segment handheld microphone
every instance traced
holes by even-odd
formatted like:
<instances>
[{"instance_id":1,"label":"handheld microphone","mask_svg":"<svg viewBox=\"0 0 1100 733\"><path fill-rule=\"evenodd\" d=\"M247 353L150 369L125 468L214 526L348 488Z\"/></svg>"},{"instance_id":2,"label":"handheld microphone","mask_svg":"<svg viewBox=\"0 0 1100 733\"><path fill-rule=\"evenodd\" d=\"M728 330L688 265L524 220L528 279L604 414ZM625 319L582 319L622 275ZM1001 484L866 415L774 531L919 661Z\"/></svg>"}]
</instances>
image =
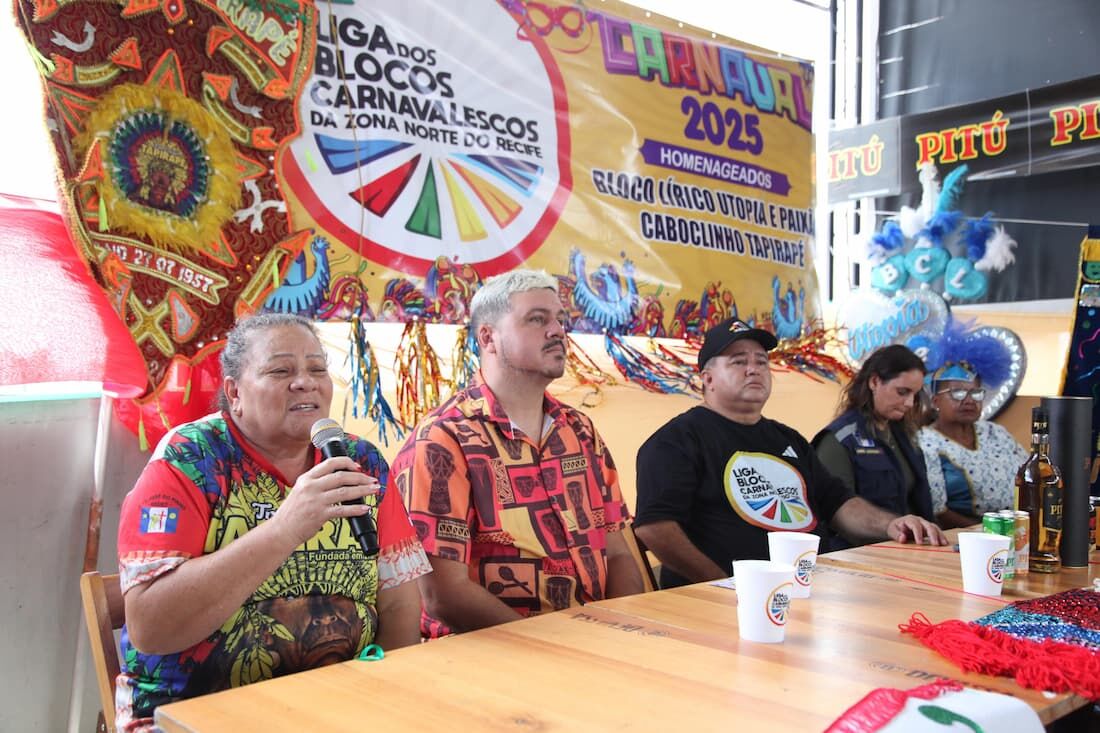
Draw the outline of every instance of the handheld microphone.
<instances>
[{"instance_id":1,"label":"handheld microphone","mask_svg":"<svg viewBox=\"0 0 1100 733\"><path fill-rule=\"evenodd\" d=\"M345 433L339 423L330 418L322 418L314 423L311 429L311 442L321 452L325 459L339 456L348 457L344 442ZM373 517L369 514L347 518L354 534L365 556L370 557L378 554L379 549L377 528ZM363 498L342 502L346 505L366 504Z\"/></svg>"}]
</instances>

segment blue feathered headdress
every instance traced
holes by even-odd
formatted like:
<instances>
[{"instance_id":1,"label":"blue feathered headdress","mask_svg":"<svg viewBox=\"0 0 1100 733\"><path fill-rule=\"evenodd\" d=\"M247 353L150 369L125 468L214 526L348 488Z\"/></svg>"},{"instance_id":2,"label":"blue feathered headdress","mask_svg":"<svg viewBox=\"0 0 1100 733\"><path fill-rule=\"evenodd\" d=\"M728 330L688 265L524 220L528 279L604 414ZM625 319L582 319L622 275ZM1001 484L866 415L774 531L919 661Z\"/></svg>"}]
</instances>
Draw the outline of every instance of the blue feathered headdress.
<instances>
[{"instance_id":1,"label":"blue feathered headdress","mask_svg":"<svg viewBox=\"0 0 1100 733\"><path fill-rule=\"evenodd\" d=\"M968 222L965 228L963 238L966 245L966 257L973 262L977 263L985 257L987 250L987 244L995 233L995 228L991 220L991 214L987 213L979 219Z\"/></svg>"},{"instance_id":2,"label":"blue feathered headdress","mask_svg":"<svg viewBox=\"0 0 1100 733\"><path fill-rule=\"evenodd\" d=\"M884 261L893 255L901 251L905 244L905 235L897 222L887 221L883 226L881 231L872 235L868 248L868 259L877 264Z\"/></svg>"},{"instance_id":3,"label":"blue feathered headdress","mask_svg":"<svg viewBox=\"0 0 1100 733\"><path fill-rule=\"evenodd\" d=\"M1008 379L1011 373L1011 355L1007 346L995 336L975 331L975 321L964 322L951 317L946 324L942 337L935 343L931 345L925 358L928 375L926 379L934 391L938 382L949 380L971 381L977 377L981 378L983 385L996 389Z\"/></svg>"}]
</instances>

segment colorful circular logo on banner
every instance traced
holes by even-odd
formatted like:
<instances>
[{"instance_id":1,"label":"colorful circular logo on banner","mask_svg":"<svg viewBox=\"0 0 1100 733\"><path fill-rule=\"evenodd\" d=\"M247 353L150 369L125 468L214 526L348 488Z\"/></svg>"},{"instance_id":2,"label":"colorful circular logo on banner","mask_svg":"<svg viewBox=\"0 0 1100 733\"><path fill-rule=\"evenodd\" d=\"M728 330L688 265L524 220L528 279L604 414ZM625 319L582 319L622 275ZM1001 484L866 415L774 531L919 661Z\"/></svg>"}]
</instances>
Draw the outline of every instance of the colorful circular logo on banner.
<instances>
[{"instance_id":1,"label":"colorful circular logo on banner","mask_svg":"<svg viewBox=\"0 0 1100 733\"><path fill-rule=\"evenodd\" d=\"M771 623L777 626L782 626L786 624L790 603L790 591L792 587L792 583L783 583L770 592L766 600L766 613L768 618Z\"/></svg>"},{"instance_id":2,"label":"colorful circular logo on banner","mask_svg":"<svg viewBox=\"0 0 1100 733\"><path fill-rule=\"evenodd\" d=\"M806 487L802 476L797 470L781 458L766 453L737 452L728 461L724 473L725 493L732 507L746 522L770 530L798 531L812 529L817 523L808 503Z\"/></svg>"},{"instance_id":3,"label":"colorful circular logo on banner","mask_svg":"<svg viewBox=\"0 0 1100 733\"><path fill-rule=\"evenodd\" d=\"M812 580L812 574L816 564L816 550L810 550L799 555L795 561L795 582L804 587L810 587Z\"/></svg>"},{"instance_id":4,"label":"colorful circular logo on banner","mask_svg":"<svg viewBox=\"0 0 1100 733\"><path fill-rule=\"evenodd\" d=\"M563 81L549 49L538 34L522 32L518 19L494 1L445 5L403 0L385 0L371 3L318 5L319 35L313 74L302 93L299 111L304 131L281 161L286 184L308 214L321 227L362 256L413 275L423 276L440 255L475 266L483 276L512 268L534 252L555 225L571 188L568 108Z\"/></svg>"},{"instance_id":5,"label":"colorful circular logo on banner","mask_svg":"<svg viewBox=\"0 0 1100 733\"><path fill-rule=\"evenodd\" d=\"M1008 550L999 550L990 557L987 563L987 575L994 583L1003 583L1008 554Z\"/></svg>"}]
</instances>

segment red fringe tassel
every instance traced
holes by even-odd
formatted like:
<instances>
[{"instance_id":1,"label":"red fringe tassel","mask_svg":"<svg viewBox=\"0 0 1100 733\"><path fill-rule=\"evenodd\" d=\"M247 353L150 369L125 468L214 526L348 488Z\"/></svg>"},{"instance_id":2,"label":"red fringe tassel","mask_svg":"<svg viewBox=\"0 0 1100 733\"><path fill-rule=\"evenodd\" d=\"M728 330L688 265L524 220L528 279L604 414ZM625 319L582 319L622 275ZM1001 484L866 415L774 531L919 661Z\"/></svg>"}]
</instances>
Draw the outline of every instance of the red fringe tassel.
<instances>
[{"instance_id":1,"label":"red fringe tassel","mask_svg":"<svg viewBox=\"0 0 1100 733\"><path fill-rule=\"evenodd\" d=\"M1013 678L1021 687L1058 692L1072 692L1090 700L1100 699L1100 654L1083 647L1049 640L1041 642L1018 638L994 628L953 620L933 624L923 613L914 613L908 624L899 625L900 631L913 636L925 645L959 666L964 671Z\"/></svg>"},{"instance_id":2,"label":"red fringe tassel","mask_svg":"<svg viewBox=\"0 0 1100 733\"><path fill-rule=\"evenodd\" d=\"M930 700L949 692L958 692L964 689L962 684L949 680L940 680L909 690L903 690L888 688L878 688L869 693L837 719L824 733L872 733L883 727L902 711L910 698Z\"/></svg>"}]
</instances>

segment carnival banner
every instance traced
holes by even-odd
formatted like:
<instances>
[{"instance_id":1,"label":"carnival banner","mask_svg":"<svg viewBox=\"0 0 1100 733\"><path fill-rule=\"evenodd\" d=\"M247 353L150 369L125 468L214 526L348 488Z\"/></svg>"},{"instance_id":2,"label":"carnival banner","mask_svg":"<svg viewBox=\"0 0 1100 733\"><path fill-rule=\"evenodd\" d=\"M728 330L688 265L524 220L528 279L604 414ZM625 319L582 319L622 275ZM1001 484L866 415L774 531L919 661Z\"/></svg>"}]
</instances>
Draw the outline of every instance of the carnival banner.
<instances>
[{"instance_id":1,"label":"carnival banner","mask_svg":"<svg viewBox=\"0 0 1100 733\"><path fill-rule=\"evenodd\" d=\"M123 3L39 0L16 0L15 12L43 80L46 124L54 143L59 171L59 198L74 242L140 350L149 379L143 398L116 403L122 419L140 434L154 439L171 425L209 412L219 383L218 351L236 315L262 309L265 294L282 278L310 235L293 229L274 172L275 154L299 132L296 101L313 59L315 15L311 4L286 0L264 8L228 0L215 4L174 0L135 0Z\"/></svg>"},{"instance_id":2,"label":"carnival banner","mask_svg":"<svg viewBox=\"0 0 1100 733\"><path fill-rule=\"evenodd\" d=\"M771 323L789 337L801 333L807 304L817 314L812 264L810 70L801 64L778 60L617 3L601 3L598 12L578 3L401 1L318 5L319 29L314 69L299 102L304 133L291 143L279 169L296 228L316 233L308 271L331 270L330 286L301 297L306 281L288 282L267 301L270 308L306 307L326 318L350 291L369 304L375 319L462 322L469 296L482 278L519 266L542 268L559 276L573 308L574 330L681 336L735 312Z\"/></svg>"},{"instance_id":3,"label":"carnival banner","mask_svg":"<svg viewBox=\"0 0 1100 733\"><path fill-rule=\"evenodd\" d=\"M470 297L484 278L520 266L542 268L558 276L574 331L687 336L733 314L772 327L781 338L798 338L820 314L813 264L811 67L611 1L595 7L552 0L381 0L316 4L294 0L128 0L120 4L73 0L16 0L16 12L44 80L47 124L53 136L74 240L129 328L148 366L150 394L138 405L144 418L203 411L216 384L215 355L235 317L261 310L296 312L321 320L464 322Z\"/></svg>"}]
</instances>

